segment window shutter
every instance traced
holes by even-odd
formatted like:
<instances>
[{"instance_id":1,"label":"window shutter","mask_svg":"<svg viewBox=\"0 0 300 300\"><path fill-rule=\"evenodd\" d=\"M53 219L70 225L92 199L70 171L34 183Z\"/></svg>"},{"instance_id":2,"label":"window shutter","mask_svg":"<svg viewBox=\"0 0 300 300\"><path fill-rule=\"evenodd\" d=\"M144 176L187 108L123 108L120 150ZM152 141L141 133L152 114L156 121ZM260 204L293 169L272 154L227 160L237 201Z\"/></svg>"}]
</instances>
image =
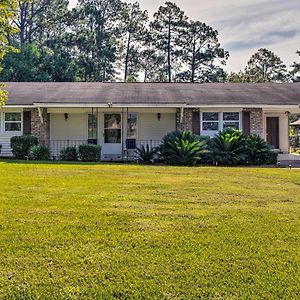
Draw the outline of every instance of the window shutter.
<instances>
[{"instance_id":1,"label":"window shutter","mask_svg":"<svg viewBox=\"0 0 300 300\"><path fill-rule=\"evenodd\" d=\"M244 134L246 135L250 135L250 112L248 111L243 111L242 114L242 129Z\"/></svg>"},{"instance_id":2,"label":"window shutter","mask_svg":"<svg viewBox=\"0 0 300 300\"><path fill-rule=\"evenodd\" d=\"M192 130L194 134L200 135L200 113L198 112L193 112L192 117Z\"/></svg>"},{"instance_id":3,"label":"window shutter","mask_svg":"<svg viewBox=\"0 0 300 300\"><path fill-rule=\"evenodd\" d=\"M31 133L31 112L29 111L24 111L23 114L23 134L26 135L30 135Z\"/></svg>"}]
</instances>

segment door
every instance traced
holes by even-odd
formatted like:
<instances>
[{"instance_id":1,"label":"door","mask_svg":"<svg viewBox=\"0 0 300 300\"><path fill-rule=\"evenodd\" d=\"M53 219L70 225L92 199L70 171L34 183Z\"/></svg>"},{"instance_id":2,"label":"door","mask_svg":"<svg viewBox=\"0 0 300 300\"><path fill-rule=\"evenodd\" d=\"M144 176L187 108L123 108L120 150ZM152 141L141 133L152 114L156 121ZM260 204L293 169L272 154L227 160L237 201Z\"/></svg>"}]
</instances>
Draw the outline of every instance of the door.
<instances>
[{"instance_id":1,"label":"door","mask_svg":"<svg viewBox=\"0 0 300 300\"><path fill-rule=\"evenodd\" d=\"M122 153L122 118L121 114L117 113L106 113L108 114L104 114L104 140L102 152L105 155L121 155Z\"/></svg>"},{"instance_id":2,"label":"door","mask_svg":"<svg viewBox=\"0 0 300 300\"><path fill-rule=\"evenodd\" d=\"M279 149L279 117L267 117L267 140L268 144L272 145L275 149Z\"/></svg>"}]
</instances>

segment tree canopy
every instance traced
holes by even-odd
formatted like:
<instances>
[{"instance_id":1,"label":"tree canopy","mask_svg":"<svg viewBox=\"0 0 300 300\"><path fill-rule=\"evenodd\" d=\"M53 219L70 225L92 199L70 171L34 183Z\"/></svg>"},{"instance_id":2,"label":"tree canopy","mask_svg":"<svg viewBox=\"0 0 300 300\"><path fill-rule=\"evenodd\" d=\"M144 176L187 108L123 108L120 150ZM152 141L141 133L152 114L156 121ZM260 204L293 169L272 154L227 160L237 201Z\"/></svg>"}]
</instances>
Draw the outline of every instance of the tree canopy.
<instances>
[{"instance_id":1,"label":"tree canopy","mask_svg":"<svg viewBox=\"0 0 300 300\"><path fill-rule=\"evenodd\" d=\"M10 45L9 40L9 36L16 33L16 29L11 23L15 15L14 12L17 6L17 1L13 0L0 0L0 73L2 69L2 67L1 62L6 54L11 51L15 51L16 49L12 46ZM2 85L0 85L0 106L2 106L7 98L7 93L3 88L5 87Z\"/></svg>"}]
</instances>

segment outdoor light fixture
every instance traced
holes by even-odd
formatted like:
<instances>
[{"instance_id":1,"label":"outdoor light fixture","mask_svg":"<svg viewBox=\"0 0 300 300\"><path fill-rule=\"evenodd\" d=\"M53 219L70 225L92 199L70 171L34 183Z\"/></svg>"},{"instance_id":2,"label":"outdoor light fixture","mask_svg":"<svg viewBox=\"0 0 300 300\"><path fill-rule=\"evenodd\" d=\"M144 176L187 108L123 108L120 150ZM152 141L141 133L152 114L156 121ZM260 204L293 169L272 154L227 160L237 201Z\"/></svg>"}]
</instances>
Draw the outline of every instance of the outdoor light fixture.
<instances>
[{"instance_id":1,"label":"outdoor light fixture","mask_svg":"<svg viewBox=\"0 0 300 300\"><path fill-rule=\"evenodd\" d=\"M69 117L68 113L64 113L65 122L66 121L67 121Z\"/></svg>"},{"instance_id":2,"label":"outdoor light fixture","mask_svg":"<svg viewBox=\"0 0 300 300\"><path fill-rule=\"evenodd\" d=\"M286 115L290 115L290 112L288 111L285 112Z\"/></svg>"},{"instance_id":3,"label":"outdoor light fixture","mask_svg":"<svg viewBox=\"0 0 300 300\"><path fill-rule=\"evenodd\" d=\"M157 118L159 122L161 118L161 113L157 113Z\"/></svg>"},{"instance_id":4,"label":"outdoor light fixture","mask_svg":"<svg viewBox=\"0 0 300 300\"><path fill-rule=\"evenodd\" d=\"M109 102L107 103L110 108L112 107L113 103L111 102Z\"/></svg>"}]
</instances>

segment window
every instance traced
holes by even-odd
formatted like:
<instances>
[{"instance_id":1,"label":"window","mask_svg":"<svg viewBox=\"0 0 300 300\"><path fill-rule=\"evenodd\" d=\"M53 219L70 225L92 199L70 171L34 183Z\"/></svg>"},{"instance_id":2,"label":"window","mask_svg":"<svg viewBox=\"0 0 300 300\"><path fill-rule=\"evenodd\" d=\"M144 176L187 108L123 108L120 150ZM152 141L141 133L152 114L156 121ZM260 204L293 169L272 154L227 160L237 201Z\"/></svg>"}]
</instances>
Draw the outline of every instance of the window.
<instances>
[{"instance_id":1,"label":"window","mask_svg":"<svg viewBox=\"0 0 300 300\"><path fill-rule=\"evenodd\" d=\"M105 114L104 117L104 143L115 144L117 144L121 143L121 114Z\"/></svg>"},{"instance_id":2,"label":"window","mask_svg":"<svg viewBox=\"0 0 300 300\"><path fill-rule=\"evenodd\" d=\"M128 124L127 134L127 138L130 139L137 139L137 114L133 113L129 113L131 114L128 114L128 120L127 124Z\"/></svg>"},{"instance_id":3,"label":"window","mask_svg":"<svg viewBox=\"0 0 300 300\"><path fill-rule=\"evenodd\" d=\"M5 132L18 132L22 130L22 114L17 112L14 112L10 113L4 113L4 128Z\"/></svg>"},{"instance_id":4,"label":"window","mask_svg":"<svg viewBox=\"0 0 300 300\"><path fill-rule=\"evenodd\" d=\"M221 112L223 113L215 112L203 112L202 115L202 132L204 132L204 134L210 135L214 135L215 133L219 131L230 127L231 128L240 129L240 113L238 112Z\"/></svg>"},{"instance_id":5,"label":"window","mask_svg":"<svg viewBox=\"0 0 300 300\"><path fill-rule=\"evenodd\" d=\"M203 112L202 117L202 130L205 131L218 131L219 129L219 113L217 112Z\"/></svg>"},{"instance_id":6,"label":"window","mask_svg":"<svg viewBox=\"0 0 300 300\"><path fill-rule=\"evenodd\" d=\"M98 125L97 115L95 114L88 114L88 139L91 140L96 140L97 138L97 123Z\"/></svg>"},{"instance_id":7,"label":"window","mask_svg":"<svg viewBox=\"0 0 300 300\"><path fill-rule=\"evenodd\" d=\"M240 128L240 116L239 112L224 112L223 115L223 129L229 128L234 128L239 130Z\"/></svg>"}]
</instances>

